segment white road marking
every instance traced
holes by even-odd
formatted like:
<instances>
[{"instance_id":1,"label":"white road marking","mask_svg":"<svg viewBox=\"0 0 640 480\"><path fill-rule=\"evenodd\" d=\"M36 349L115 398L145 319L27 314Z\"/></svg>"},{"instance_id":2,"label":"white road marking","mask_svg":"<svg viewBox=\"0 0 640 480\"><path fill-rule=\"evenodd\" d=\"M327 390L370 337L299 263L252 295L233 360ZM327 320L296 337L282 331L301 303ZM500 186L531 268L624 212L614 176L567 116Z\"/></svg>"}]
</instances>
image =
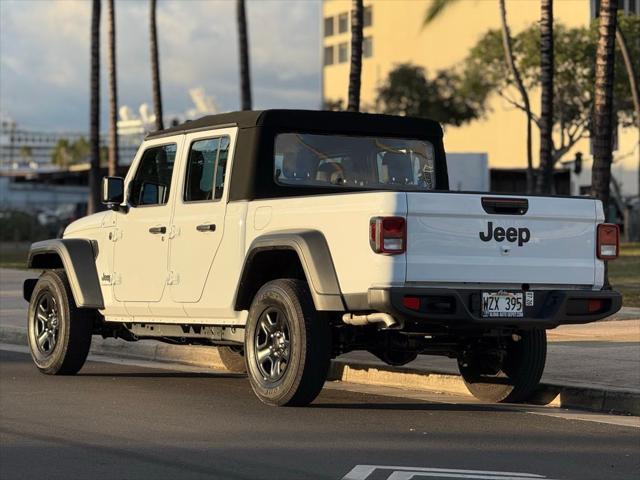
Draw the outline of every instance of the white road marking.
<instances>
[{"instance_id":1,"label":"white road marking","mask_svg":"<svg viewBox=\"0 0 640 480\"><path fill-rule=\"evenodd\" d=\"M546 479L548 478L542 475L527 473L472 470L419 467L391 466L377 465L356 465L353 469L342 478L342 480L365 480L376 471L385 470L391 471L386 480L411 480L417 477L452 478L463 479L492 480L523 480Z\"/></svg>"}]
</instances>

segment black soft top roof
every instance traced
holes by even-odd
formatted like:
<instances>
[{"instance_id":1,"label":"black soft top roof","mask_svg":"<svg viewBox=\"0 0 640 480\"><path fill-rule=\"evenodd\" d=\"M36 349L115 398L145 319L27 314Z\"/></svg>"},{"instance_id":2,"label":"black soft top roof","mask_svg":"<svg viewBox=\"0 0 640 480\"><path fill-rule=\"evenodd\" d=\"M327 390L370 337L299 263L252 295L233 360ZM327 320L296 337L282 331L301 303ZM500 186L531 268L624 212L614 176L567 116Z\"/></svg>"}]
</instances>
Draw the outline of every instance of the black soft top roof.
<instances>
[{"instance_id":1,"label":"black soft top roof","mask_svg":"<svg viewBox=\"0 0 640 480\"><path fill-rule=\"evenodd\" d=\"M442 129L438 123L430 120L386 115L348 112L295 110L266 110L262 111L241 111L208 116L167 129L149 134L148 139L157 138L198 131L204 131L227 126L235 126L239 128L230 182L229 201L247 200L288 196L334 193L344 193L350 190L343 187L304 188L279 185L274 178L274 141L278 133L289 132L301 132L319 134L332 134L377 135L388 137L422 139L430 140L436 148L436 184L438 189L448 189L448 180L444 150L442 142Z\"/></svg>"},{"instance_id":2,"label":"black soft top roof","mask_svg":"<svg viewBox=\"0 0 640 480\"><path fill-rule=\"evenodd\" d=\"M151 133L146 138L154 138L226 126L236 126L242 129L257 127L273 127L279 130L288 129L336 133L340 132L351 133L386 134L394 136L402 136L438 138L442 136L442 130L439 124L431 120L387 115L350 112L275 109L258 111L240 111L207 116L164 130Z\"/></svg>"}]
</instances>

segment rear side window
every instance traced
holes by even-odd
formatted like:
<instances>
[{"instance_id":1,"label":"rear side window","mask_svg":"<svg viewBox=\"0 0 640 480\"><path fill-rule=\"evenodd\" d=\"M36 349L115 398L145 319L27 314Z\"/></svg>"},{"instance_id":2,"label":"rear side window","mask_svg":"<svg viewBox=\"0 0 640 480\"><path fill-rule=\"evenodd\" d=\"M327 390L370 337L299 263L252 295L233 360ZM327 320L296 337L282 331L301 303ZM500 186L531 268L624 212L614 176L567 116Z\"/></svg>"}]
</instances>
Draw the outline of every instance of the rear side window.
<instances>
[{"instance_id":1,"label":"rear side window","mask_svg":"<svg viewBox=\"0 0 640 480\"><path fill-rule=\"evenodd\" d=\"M132 207L140 206L165 205L169 198L172 175L176 156L177 147L174 143L150 148L144 152L129 190L129 202Z\"/></svg>"},{"instance_id":2,"label":"rear side window","mask_svg":"<svg viewBox=\"0 0 640 480\"><path fill-rule=\"evenodd\" d=\"M326 186L373 190L382 189L404 191L423 191L435 189L435 153L433 144L427 140L365 136L323 135L300 133L285 133L277 135L275 144L274 175L277 184L301 187L319 187Z\"/></svg>"},{"instance_id":3,"label":"rear side window","mask_svg":"<svg viewBox=\"0 0 640 480\"><path fill-rule=\"evenodd\" d=\"M185 182L184 194L183 198L185 202L190 202L219 200L223 193L229 145L229 137L218 137L214 138L195 141L191 146L189 154Z\"/></svg>"}]
</instances>

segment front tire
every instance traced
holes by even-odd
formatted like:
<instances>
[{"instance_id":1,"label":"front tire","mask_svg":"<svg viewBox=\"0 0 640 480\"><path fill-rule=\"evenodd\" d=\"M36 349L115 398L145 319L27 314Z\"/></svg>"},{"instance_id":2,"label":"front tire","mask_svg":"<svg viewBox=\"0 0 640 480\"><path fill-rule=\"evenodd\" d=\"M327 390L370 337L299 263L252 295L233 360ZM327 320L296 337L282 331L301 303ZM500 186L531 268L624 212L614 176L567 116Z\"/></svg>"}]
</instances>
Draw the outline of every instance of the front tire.
<instances>
[{"instance_id":1,"label":"front tire","mask_svg":"<svg viewBox=\"0 0 640 480\"><path fill-rule=\"evenodd\" d=\"M480 352L473 352L458 360L459 370L469 391L479 400L489 402L502 402L509 403L525 401L533 394L539 383L545 367L547 347L546 332L542 328L519 332L519 340L505 339L506 345L501 358L494 353Z\"/></svg>"},{"instance_id":2,"label":"front tire","mask_svg":"<svg viewBox=\"0 0 640 480\"><path fill-rule=\"evenodd\" d=\"M31 296L28 314L28 342L33 360L39 370L44 374L57 375L72 375L77 373L85 363L90 348L93 325L92 311L77 308L71 293L68 280L65 272L61 270L51 270L44 273L40 276Z\"/></svg>"},{"instance_id":3,"label":"front tire","mask_svg":"<svg viewBox=\"0 0 640 480\"><path fill-rule=\"evenodd\" d=\"M326 379L331 355L330 327L327 321L319 317L316 311L306 282L295 279L278 279L266 283L255 296L250 309L245 336L245 352L249 377L254 393L264 403L276 406L300 406L310 404L320 392Z\"/></svg>"}]
</instances>

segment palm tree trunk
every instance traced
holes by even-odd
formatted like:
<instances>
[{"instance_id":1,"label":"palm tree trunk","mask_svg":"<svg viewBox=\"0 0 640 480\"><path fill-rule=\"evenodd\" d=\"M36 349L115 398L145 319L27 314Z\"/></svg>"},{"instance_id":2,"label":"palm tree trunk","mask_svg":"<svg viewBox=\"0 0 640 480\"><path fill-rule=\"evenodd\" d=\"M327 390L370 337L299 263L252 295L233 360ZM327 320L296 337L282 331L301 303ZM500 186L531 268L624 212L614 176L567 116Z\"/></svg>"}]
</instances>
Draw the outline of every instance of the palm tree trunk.
<instances>
[{"instance_id":1,"label":"palm tree trunk","mask_svg":"<svg viewBox=\"0 0 640 480\"><path fill-rule=\"evenodd\" d=\"M237 0L236 5L239 49L241 92L241 106L242 110L252 110L252 97L250 77L249 49L248 44L248 32L245 5L245 0Z\"/></svg>"},{"instance_id":2,"label":"palm tree trunk","mask_svg":"<svg viewBox=\"0 0 640 480\"><path fill-rule=\"evenodd\" d=\"M101 0L93 0L92 8L91 29L91 62L90 85L90 140L91 150L89 176L89 196L87 210L89 214L96 212L100 201L99 188L100 183L99 179L100 173L100 140L99 136L100 126L100 30Z\"/></svg>"},{"instance_id":3,"label":"palm tree trunk","mask_svg":"<svg viewBox=\"0 0 640 480\"><path fill-rule=\"evenodd\" d=\"M362 59L363 29L363 19L364 13L363 0L352 0L351 23L351 59L349 80L348 101L348 111L358 112L360 108L360 99L361 81Z\"/></svg>"},{"instance_id":4,"label":"palm tree trunk","mask_svg":"<svg viewBox=\"0 0 640 480\"><path fill-rule=\"evenodd\" d=\"M612 155L613 113L613 103L614 69L615 51L614 47L617 18L617 0L601 0L599 15L598 40L596 54L596 70L594 108L594 135L593 144L594 160L592 168L592 193L603 202L606 217L608 217L608 207L609 203Z\"/></svg>"},{"instance_id":5,"label":"palm tree trunk","mask_svg":"<svg viewBox=\"0 0 640 480\"><path fill-rule=\"evenodd\" d=\"M553 109L554 64L553 23L553 0L541 0L541 19L540 23L541 47L541 105L540 128L540 163L536 189L538 193L550 193L554 192L553 175L554 166L552 149Z\"/></svg>"},{"instance_id":6,"label":"palm tree trunk","mask_svg":"<svg viewBox=\"0 0 640 480\"><path fill-rule=\"evenodd\" d=\"M513 55L510 33L506 17L506 13L505 0L500 0L499 3L501 19L503 45L505 56L505 60L513 77L522 99L527 119L526 149L527 159L527 193L532 193L534 184L532 158L532 118L529 97L527 92L524 87L521 77L515 63Z\"/></svg>"},{"instance_id":7,"label":"palm tree trunk","mask_svg":"<svg viewBox=\"0 0 640 480\"><path fill-rule=\"evenodd\" d=\"M636 117L636 124L638 128L639 140L640 138L640 95L638 89L637 78L633 63L632 63L624 35L618 26L616 29L616 39L622 55L626 70L632 96ZM640 148L638 148L638 193L640 196Z\"/></svg>"},{"instance_id":8,"label":"palm tree trunk","mask_svg":"<svg viewBox=\"0 0 640 480\"><path fill-rule=\"evenodd\" d=\"M107 52L109 73L108 71L109 91L109 143L108 166L108 175L113 176L117 175L118 159L117 111L117 91L116 68L116 41L114 0L107 0L108 32L108 48Z\"/></svg>"},{"instance_id":9,"label":"palm tree trunk","mask_svg":"<svg viewBox=\"0 0 640 480\"><path fill-rule=\"evenodd\" d=\"M150 40L151 60L152 80L153 100L155 116L155 125L157 130L161 130L164 128L163 123L163 116L160 80L157 36L156 23L156 0L150 0Z\"/></svg>"}]
</instances>

